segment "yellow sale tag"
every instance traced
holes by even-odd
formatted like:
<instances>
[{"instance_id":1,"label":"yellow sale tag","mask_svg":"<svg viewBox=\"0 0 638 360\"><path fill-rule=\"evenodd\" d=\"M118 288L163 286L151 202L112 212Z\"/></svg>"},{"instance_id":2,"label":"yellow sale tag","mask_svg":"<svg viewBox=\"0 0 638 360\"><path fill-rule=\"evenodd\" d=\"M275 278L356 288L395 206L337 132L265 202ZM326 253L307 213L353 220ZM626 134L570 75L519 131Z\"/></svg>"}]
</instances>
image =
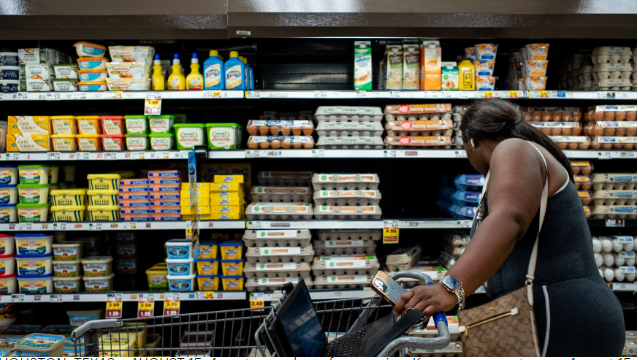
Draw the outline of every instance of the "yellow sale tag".
<instances>
[{"instance_id":1,"label":"yellow sale tag","mask_svg":"<svg viewBox=\"0 0 638 360\"><path fill-rule=\"evenodd\" d=\"M509 93L509 97L512 98L518 98L518 92L516 91L510 91Z\"/></svg>"},{"instance_id":2,"label":"yellow sale tag","mask_svg":"<svg viewBox=\"0 0 638 360\"><path fill-rule=\"evenodd\" d=\"M250 308L263 308L264 306L264 293L251 293L250 296Z\"/></svg>"},{"instance_id":3,"label":"yellow sale tag","mask_svg":"<svg viewBox=\"0 0 638 360\"><path fill-rule=\"evenodd\" d=\"M138 318L146 318L153 317L154 311L154 301L139 301L138 304Z\"/></svg>"},{"instance_id":4,"label":"yellow sale tag","mask_svg":"<svg viewBox=\"0 0 638 360\"><path fill-rule=\"evenodd\" d=\"M218 90L217 91L213 91L212 93L212 97L215 98L221 98L222 96L222 92Z\"/></svg>"},{"instance_id":5,"label":"yellow sale tag","mask_svg":"<svg viewBox=\"0 0 638 360\"><path fill-rule=\"evenodd\" d=\"M399 228L397 227L384 227L383 234L383 243L386 244L398 244L399 242Z\"/></svg>"},{"instance_id":6,"label":"yellow sale tag","mask_svg":"<svg viewBox=\"0 0 638 360\"><path fill-rule=\"evenodd\" d=\"M549 94L548 91L540 91L540 97L543 98L549 98Z\"/></svg>"},{"instance_id":7,"label":"yellow sale tag","mask_svg":"<svg viewBox=\"0 0 638 360\"><path fill-rule=\"evenodd\" d=\"M213 292L205 292L205 299L214 299L215 295L215 293Z\"/></svg>"},{"instance_id":8,"label":"yellow sale tag","mask_svg":"<svg viewBox=\"0 0 638 360\"><path fill-rule=\"evenodd\" d=\"M147 97L145 100L144 115L161 115L161 107L162 99L160 98L151 97Z\"/></svg>"},{"instance_id":9,"label":"yellow sale tag","mask_svg":"<svg viewBox=\"0 0 638 360\"><path fill-rule=\"evenodd\" d=\"M107 310L122 310L122 301L107 301L106 306Z\"/></svg>"},{"instance_id":10,"label":"yellow sale tag","mask_svg":"<svg viewBox=\"0 0 638 360\"><path fill-rule=\"evenodd\" d=\"M179 315L180 311L180 300L165 300L164 303L164 316Z\"/></svg>"},{"instance_id":11,"label":"yellow sale tag","mask_svg":"<svg viewBox=\"0 0 638 360\"><path fill-rule=\"evenodd\" d=\"M114 91L113 94L113 99L121 99L122 97L122 92L120 91Z\"/></svg>"},{"instance_id":12,"label":"yellow sale tag","mask_svg":"<svg viewBox=\"0 0 638 360\"><path fill-rule=\"evenodd\" d=\"M484 98L493 98L493 93L490 91L485 91L484 94Z\"/></svg>"},{"instance_id":13,"label":"yellow sale tag","mask_svg":"<svg viewBox=\"0 0 638 360\"><path fill-rule=\"evenodd\" d=\"M105 317L108 318L122 318L122 299L121 294L108 294L107 297Z\"/></svg>"}]
</instances>

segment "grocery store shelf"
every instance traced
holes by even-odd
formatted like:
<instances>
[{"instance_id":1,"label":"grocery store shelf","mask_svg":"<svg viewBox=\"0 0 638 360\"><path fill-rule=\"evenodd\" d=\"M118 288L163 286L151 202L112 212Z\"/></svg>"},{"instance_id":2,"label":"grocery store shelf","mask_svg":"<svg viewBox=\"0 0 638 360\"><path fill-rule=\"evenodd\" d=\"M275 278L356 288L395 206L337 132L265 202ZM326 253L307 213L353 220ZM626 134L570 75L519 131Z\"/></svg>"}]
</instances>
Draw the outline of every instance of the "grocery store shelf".
<instances>
[{"instance_id":1,"label":"grocery store shelf","mask_svg":"<svg viewBox=\"0 0 638 360\"><path fill-rule=\"evenodd\" d=\"M166 99L240 99L244 98L244 91L238 90L206 90L202 91L115 91L93 92L27 92L9 93L1 94L0 100L5 101L58 101L81 100L124 100L145 99L151 97Z\"/></svg>"},{"instance_id":2,"label":"grocery store shelf","mask_svg":"<svg viewBox=\"0 0 638 360\"><path fill-rule=\"evenodd\" d=\"M115 294L122 299L123 302L136 302L142 300L164 301L166 292L116 292L114 293L88 293L66 294L44 294L38 295L20 294L4 295L0 296L1 303L43 303L47 302L51 303L60 302L64 303L71 302L97 302L106 303L108 294ZM178 294L181 301L223 300L246 300L246 292L242 291L198 291L196 292L171 292L170 295Z\"/></svg>"},{"instance_id":3,"label":"grocery store shelf","mask_svg":"<svg viewBox=\"0 0 638 360\"><path fill-rule=\"evenodd\" d=\"M277 149L275 150L272 149L268 150L245 150L245 158L341 158L466 158L466 152L460 149L442 150L424 150L420 149L400 150L387 149L371 150L347 149L317 149L307 150L303 149L283 150Z\"/></svg>"},{"instance_id":4,"label":"grocery store shelf","mask_svg":"<svg viewBox=\"0 0 638 360\"><path fill-rule=\"evenodd\" d=\"M567 157L571 159L598 159L602 160L607 159L637 159L636 150L615 151L587 150L565 150L564 152Z\"/></svg>"},{"instance_id":5,"label":"grocery store shelf","mask_svg":"<svg viewBox=\"0 0 638 360\"><path fill-rule=\"evenodd\" d=\"M634 281L634 283L608 283L608 286L615 292L636 292L637 290L637 285Z\"/></svg>"},{"instance_id":6,"label":"grocery store shelf","mask_svg":"<svg viewBox=\"0 0 638 360\"><path fill-rule=\"evenodd\" d=\"M24 153L11 152L5 153L0 156L0 161L80 161L87 160L91 161L96 160L156 160L179 159L188 159L188 154L190 151L119 151L115 152L58 152Z\"/></svg>"},{"instance_id":7,"label":"grocery store shelf","mask_svg":"<svg viewBox=\"0 0 638 360\"><path fill-rule=\"evenodd\" d=\"M189 221L150 221L148 222L60 222L51 223L47 222L37 223L31 223L27 222L23 223L6 223L0 224L0 231L102 231L125 230L185 230ZM245 229L245 222L242 220L230 220L226 221L199 221L199 229Z\"/></svg>"},{"instance_id":8,"label":"grocery store shelf","mask_svg":"<svg viewBox=\"0 0 638 360\"><path fill-rule=\"evenodd\" d=\"M249 229L349 229L381 229L385 226L397 226L402 229L440 229L471 228L471 220L441 219L411 219L409 220L283 220L279 221L265 220L252 220L246 221L246 228Z\"/></svg>"},{"instance_id":9,"label":"grocery store shelf","mask_svg":"<svg viewBox=\"0 0 638 360\"><path fill-rule=\"evenodd\" d=\"M589 228L612 227L622 227L633 228L637 227L637 219L619 219L615 220L609 219L598 219L590 218L586 220L588 221Z\"/></svg>"}]
</instances>

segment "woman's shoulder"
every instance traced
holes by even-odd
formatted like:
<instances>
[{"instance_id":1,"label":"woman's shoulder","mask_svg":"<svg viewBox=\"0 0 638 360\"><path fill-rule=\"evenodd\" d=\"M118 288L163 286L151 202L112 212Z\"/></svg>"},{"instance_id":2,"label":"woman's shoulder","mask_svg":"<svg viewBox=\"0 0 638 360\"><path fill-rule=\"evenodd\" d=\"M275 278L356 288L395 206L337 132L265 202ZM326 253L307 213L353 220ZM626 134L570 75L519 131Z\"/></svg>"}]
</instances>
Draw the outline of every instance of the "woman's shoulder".
<instances>
[{"instance_id":1,"label":"woman's shoulder","mask_svg":"<svg viewBox=\"0 0 638 360\"><path fill-rule=\"evenodd\" d=\"M537 149L540 150L540 146L532 143L528 141L516 138L510 138L500 142L494 149L490 163L494 161L509 160L515 159L521 161L533 161L539 158Z\"/></svg>"}]
</instances>

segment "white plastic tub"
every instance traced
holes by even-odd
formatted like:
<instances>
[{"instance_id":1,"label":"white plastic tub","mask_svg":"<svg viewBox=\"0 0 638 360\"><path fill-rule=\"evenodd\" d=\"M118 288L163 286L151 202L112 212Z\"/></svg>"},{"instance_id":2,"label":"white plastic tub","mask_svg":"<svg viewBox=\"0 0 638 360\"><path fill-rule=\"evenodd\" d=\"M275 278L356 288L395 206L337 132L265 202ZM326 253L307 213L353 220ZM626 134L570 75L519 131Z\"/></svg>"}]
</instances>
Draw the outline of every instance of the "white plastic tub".
<instances>
[{"instance_id":1,"label":"white plastic tub","mask_svg":"<svg viewBox=\"0 0 638 360\"><path fill-rule=\"evenodd\" d=\"M53 260L52 254L43 254L41 255L16 255L15 257L17 268L17 275L48 275L53 273L52 258Z\"/></svg>"},{"instance_id":2,"label":"white plastic tub","mask_svg":"<svg viewBox=\"0 0 638 360\"><path fill-rule=\"evenodd\" d=\"M58 261L54 260L52 261L53 267L54 276L60 278L74 277L81 276L83 268L80 259L73 261Z\"/></svg>"},{"instance_id":3,"label":"white plastic tub","mask_svg":"<svg viewBox=\"0 0 638 360\"><path fill-rule=\"evenodd\" d=\"M15 274L7 274L3 275L0 275L0 294L12 294L17 292L17 283L16 279Z\"/></svg>"},{"instance_id":4,"label":"white plastic tub","mask_svg":"<svg viewBox=\"0 0 638 360\"><path fill-rule=\"evenodd\" d=\"M17 204L19 199L17 185L0 185L0 204L5 205L13 205Z\"/></svg>"},{"instance_id":5,"label":"white plastic tub","mask_svg":"<svg viewBox=\"0 0 638 360\"><path fill-rule=\"evenodd\" d=\"M108 292L112 291L113 281L114 274L111 274L107 276L84 276L83 281L84 281L85 291L89 293L94 292Z\"/></svg>"},{"instance_id":6,"label":"white plastic tub","mask_svg":"<svg viewBox=\"0 0 638 360\"><path fill-rule=\"evenodd\" d=\"M82 243L78 242L72 243L60 243L52 245L53 256L55 261L74 261L82 259L82 252L83 248Z\"/></svg>"},{"instance_id":7,"label":"white plastic tub","mask_svg":"<svg viewBox=\"0 0 638 360\"><path fill-rule=\"evenodd\" d=\"M47 254L51 254L52 252L53 235L41 233L20 233L14 235L15 241L16 254L21 255Z\"/></svg>"},{"instance_id":8,"label":"white plastic tub","mask_svg":"<svg viewBox=\"0 0 638 360\"><path fill-rule=\"evenodd\" d=\"M16 262L14 259L14 255L12 254L7 254L3 255L0 255L0 275L14 275L15 273L15 266Z\"/></svg>"},{"instance_id":9,"label":"white plastic tub","mask_svg":"<svg viewBox=\"0 0 638 360\"><path fill-rule=\"evenodd\" d=\"M49 203L39 204L20 204L20 203L16 205L17 215L20 222L46 222L48 219Z\"/></svg>"},{"instance_id":10,"label":"white plastic tub","mask_svg":"<svg viewBox=\"0 0 638 360\"><path fill-rule=\"evenodd\" d=\"M173 260L184 260L193 258L193 242L189 241L175 240L170 240L166 242L166 246L168 257L168 259Z\"/></svg>"},{"instance_id":11,"label":"white plastic tub","mask_svg":"<svg viewBox=\"0 0 638 360\"><path fill-rule=\"evenodd\" d=\"M16 278L18 282L19 292L25 294L34 294L53 293L53 289L52 274L46 275L17 275Z\"/></svg>"},{"instance_id":12,"label":"white plastic tub","mask_svg":"<svg viewBox=\"0 0 638 360\"><path fill-rule=\"evenodd\" d=\"M184 259L176 260L178 259L171 259L167 258L166 261L168 268L168 274L174 276L186 276L191 275L195 273L195 266L192 258Z\"/></svg>"},{"instance_id":13,"label":"white plastic tub","mask_svg":"<svg viewBox=\"0 0 638 360\"><path fill-rule=\"evenodd\" d=\"M44 204L48 203L48 199L50 186L47 184L17 184L17 190L20 204Z\"/></svg>"},{"instance_id":14,"label":"white plastic tub","mask_svg":"<svg viewBox=\"0 0 638 360\"><path fill-rule=\"evenodd\" d=\"M191 275L183 276L174 276L168 275L167 278L169 285L169 291L195 291L195 280L196 274Z\"/></svg>"},{"instance_id":15,"label":"white plastic tub","mask_svg":"<svg viewBox=\"0 0 638 360\"><path fill-rule=\"evenodd\" d=\"M5 234L0 234L0 255L14 254L15 250L15 242L14 237L13 235Z\"/></svg>"},{"instance_id":16,"label":"white plastic tub","mask_svg":"<svg viewBox=\"0 0 638 360\"><path fill-rule=\"evenodd\" d=\"M18 165L19 180L20 184L48 184L49 167L45 165Z\"/></svg>"},{"instance_id":17,"label":"white plastic tub","mask_svg":"<svg viewBox=\"0 0 638 360\"><path fill-rule=\"evenodd\" d=\"M84 286L84 282L81 276L74 277L53 277L53 281L54 287L56 293L76 293L81 292Z\"/></svg>"},{"instance_id":18,"label":"white plastic tub","mask_svg":"<svg viewBox=\"0 0 638 360\"><path fill-rule=\"evenodd\" d=\"M14 165L2 165L0 168L0 184L5 185L14 185L18 184L18 168Z\"/></svg>"},{"instance_id":19,"label":"white plastic tub","mask_svg":"<svg viewBox=\"0 0 638 360\"><path fill-rule=\"evenodd\" d=\"M113 258L110 256L93 256L83 259L82 261L85 278L90 277L106 277L111 274L112 262Z\"/></svg>"}]
</instances>

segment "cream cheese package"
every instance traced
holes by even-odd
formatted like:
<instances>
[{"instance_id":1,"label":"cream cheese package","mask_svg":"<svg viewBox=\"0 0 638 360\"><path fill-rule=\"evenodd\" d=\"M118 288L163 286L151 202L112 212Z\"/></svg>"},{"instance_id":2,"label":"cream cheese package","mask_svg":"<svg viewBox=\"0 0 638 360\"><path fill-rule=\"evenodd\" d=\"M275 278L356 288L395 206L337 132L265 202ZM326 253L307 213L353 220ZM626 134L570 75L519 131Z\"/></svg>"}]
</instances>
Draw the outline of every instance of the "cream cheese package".
<instances>
[{"instance_id":1,"label":"cream cheese package","mask_svg":"<svg viewBox=\"0 0 638 360\"><path fill-rule=\"evenodd\" d=\"M145 62L107 62L106 67L109 79L114 80L121 80L125 79L142 80L150 77L150 65Z\"/></svg>"}]
</instances>

